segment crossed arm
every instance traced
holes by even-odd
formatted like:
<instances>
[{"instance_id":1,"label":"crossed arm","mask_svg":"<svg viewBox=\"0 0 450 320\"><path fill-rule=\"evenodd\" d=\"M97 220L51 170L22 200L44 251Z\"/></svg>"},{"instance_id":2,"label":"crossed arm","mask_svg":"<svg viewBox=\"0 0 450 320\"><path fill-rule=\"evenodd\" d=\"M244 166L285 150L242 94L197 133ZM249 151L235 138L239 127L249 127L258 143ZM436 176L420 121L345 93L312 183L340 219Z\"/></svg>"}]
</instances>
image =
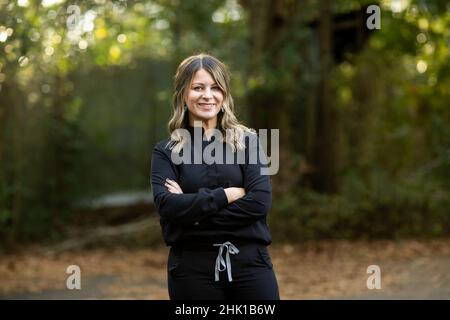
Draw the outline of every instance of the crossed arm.
<instances>
[{"instance_id":1,"label":"crossed arm","mask_svg":"<svg viewBox=\"0 0 450 320\"><path fill-rule=\"evenodd\" d=\"M225 192L227 198L228 204L235 201L244 196L245 196L245 190L244 188L234 187L230 187L228 188L224 188L224 192ZM170 192L176 194L183 194L183 192L181 188L176 181L167 178L165 182L165 186L168 190Z\"/></svg>"},{"instance_id":2,"label":"crossed arm","mask_svg":"<svg viewBox=\"0 0 450 320\"><path fill-rule=\"evenodd\" d=\"M153 152L152 165L152 182L154 202L162 219L175 223L191 225L197 222L202 221L223 226L236 227L248 225L266 216L271 206L271 187L269 177L260 173L261 164L244 164L244 188L235 187L210 189L206 188L200 188L197 193L185 194L176 181L176 172L174 167L167 155L156 147Z\"/></svg>"}]
</instances>

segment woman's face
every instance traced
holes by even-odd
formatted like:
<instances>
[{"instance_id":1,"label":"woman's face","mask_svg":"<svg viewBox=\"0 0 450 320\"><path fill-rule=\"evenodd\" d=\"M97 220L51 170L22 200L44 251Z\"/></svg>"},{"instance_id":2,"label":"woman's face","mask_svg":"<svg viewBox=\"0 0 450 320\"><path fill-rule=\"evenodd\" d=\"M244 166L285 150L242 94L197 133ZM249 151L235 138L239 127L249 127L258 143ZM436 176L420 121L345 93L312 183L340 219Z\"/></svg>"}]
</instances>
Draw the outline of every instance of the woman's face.
<instances>
[{"instance_id":1,"label":"woman's face","mask_svg":"<svg viewBox=\"0 0 450 320\"><path fill-rule=\"evenodd\" d=\"M191 123L194 121L201 121L216 120L218 112L220 112L224 97L220 87L215 82L212 76L204 69L200 69L195 74L187 91L185 100L189 110Z\"/></svg>"}]
</instances>

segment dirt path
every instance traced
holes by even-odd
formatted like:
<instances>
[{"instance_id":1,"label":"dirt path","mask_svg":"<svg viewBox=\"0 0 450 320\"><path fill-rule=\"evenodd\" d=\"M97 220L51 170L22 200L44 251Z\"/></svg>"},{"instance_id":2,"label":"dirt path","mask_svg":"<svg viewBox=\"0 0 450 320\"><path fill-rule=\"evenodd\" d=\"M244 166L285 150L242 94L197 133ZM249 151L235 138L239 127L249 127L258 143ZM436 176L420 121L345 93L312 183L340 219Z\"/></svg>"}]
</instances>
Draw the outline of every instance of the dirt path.
<instances>
[{"instance_id":1,"label":"dirt path","mask_svg":"<svg viewBox=\"0 0 450 320\"><path fill-rule=\"evenodd\" d=\"M339 241L329 242L314 242L297 245L272 245L270 249L278 280L282 299L450 299L450 239L427 241L404 241L400 242L382 241L368 243ZM102 249L66 252L59 254L44 254L32 249L16 255L0 256L0 299L168 299L165 270L168 248L130 250L122 248L111 249ZM66 268L70 265L78 265L81 269L81 290L66 290ZM381 272L381 289L369 290L366 285L367 278L371 275L366 272L369 265L379 265Z\"/></svg>"}]
</instances>

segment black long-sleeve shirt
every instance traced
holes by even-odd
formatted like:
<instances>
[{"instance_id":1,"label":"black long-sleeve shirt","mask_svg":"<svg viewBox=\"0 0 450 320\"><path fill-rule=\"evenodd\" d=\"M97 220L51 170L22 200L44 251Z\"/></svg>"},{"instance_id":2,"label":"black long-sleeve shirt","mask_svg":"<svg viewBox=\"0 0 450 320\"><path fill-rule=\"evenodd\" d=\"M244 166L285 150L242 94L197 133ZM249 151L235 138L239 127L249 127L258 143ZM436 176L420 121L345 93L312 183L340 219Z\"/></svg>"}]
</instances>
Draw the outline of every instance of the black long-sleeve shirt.
<instances>
[{"instance_id":1,"label":"black long-sleeve shirt","mask_svg":"<svg viewBox=\"0 0 450 320\"><path fill-rule=\"evenodd\" d=\"M151 181L154 201L155 206L159 214L164 239L167 245L213 244L228 241L260 243L267 245L271 243L271 237L266 220L267 215L271 207L272 196L270 179L268 175L262 175L260 169L266 166L266 159L263 153L264 159L258 157L256 165L249 160L249 152L257 152L261 146L256 134L252 134L245 141L245 164L238 164L236 153L233 164L226 164L226 148L230 148L224 143L220 143L223 148L223 163L206 164L202 158L202 164L187 163L175 164L171 159L171 151L168 146L169 138L159 142L153 149ZM245 196L229 204L224 189L229 187L243 187L246 192ZM165 185L166 178L176 181L182 189L183 194L170 193ZM214 136L210 141L202 140L202 151L214 141ZM186 126L189 132L194 138L194 127ZM191 141L191 160L195 151L193 141ZM202 127L202 138L205 131Z\"/></svg>"}]
</instances>

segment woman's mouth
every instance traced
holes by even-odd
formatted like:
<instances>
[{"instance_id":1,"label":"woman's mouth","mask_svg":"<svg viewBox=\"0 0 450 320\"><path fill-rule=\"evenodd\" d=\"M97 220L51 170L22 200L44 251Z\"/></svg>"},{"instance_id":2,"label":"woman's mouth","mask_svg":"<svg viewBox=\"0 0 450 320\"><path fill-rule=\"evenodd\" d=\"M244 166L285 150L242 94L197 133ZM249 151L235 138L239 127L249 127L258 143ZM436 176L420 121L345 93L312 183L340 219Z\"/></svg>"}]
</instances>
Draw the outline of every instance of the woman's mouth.
<instances>
[{"instance_id":1,"label":"woman's mouth","mask_svg":"<svg viewBox=\"0 0 450 320\"><path fill-rule=\"evenodd\" d=\"M213 103L199 103L199 107L200 105L203 109L207 109L208 110L215 107L215 104Z\"/></svg>"}]
</instances>

